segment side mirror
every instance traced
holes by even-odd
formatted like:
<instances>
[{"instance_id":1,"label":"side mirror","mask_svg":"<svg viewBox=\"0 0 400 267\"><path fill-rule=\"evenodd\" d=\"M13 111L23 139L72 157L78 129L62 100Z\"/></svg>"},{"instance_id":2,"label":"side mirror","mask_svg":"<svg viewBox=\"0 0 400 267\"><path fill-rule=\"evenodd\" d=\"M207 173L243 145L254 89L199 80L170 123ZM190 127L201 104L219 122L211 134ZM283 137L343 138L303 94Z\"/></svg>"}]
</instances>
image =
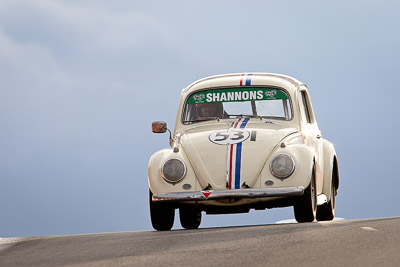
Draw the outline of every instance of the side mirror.
<instances>
[{"instance_id":1,"label":"side mirror","mask_svg":"<svg viewBox=\"0 0 400 267\"><path fill-rule=\"evenodd\" d=\"M157 121L152 123L152 132L155 133L165 133L167 130L167 126L166 122L161 121Z\"/></svg>"}]
</instances>

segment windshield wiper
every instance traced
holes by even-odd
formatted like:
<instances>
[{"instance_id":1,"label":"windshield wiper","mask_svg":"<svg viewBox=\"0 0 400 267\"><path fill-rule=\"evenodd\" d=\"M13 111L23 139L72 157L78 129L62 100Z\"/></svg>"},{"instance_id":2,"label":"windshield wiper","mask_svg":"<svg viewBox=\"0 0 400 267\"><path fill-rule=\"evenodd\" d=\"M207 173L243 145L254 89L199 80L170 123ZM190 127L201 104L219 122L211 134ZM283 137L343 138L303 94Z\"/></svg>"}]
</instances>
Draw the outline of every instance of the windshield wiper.
<instances>
[{"instance_id":1,"label":"windshield wiper","mask_svg":"<svg viewBox=\"0 0 400 267\"><path fill-rule=\"evenodd\" d=\"M242 114L228 114L228 116L234 116L243 118L244 117L254 118L258 118L260 117L256 115Z\"/></svg>"},{"instance_id":2,"label":"windshield wiper","mask_svg":"<svg viewBox=\"0 0 400 267\"><path fill-rule=\"evenodd\" d=\"M183 121L183 123L187 123L200 122L208 121L213 120L219 120L219 118L215 117L217 118L198 119L196 120L187 120Z\"/></svg>"}]
</instances>

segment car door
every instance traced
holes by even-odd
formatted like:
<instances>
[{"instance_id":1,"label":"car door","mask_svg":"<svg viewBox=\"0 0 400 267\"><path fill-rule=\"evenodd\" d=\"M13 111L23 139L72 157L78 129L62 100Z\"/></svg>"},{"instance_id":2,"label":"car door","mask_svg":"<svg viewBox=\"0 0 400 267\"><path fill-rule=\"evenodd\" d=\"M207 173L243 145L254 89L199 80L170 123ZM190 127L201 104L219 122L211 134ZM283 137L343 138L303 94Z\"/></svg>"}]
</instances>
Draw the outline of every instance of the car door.
<instances>
[{"instance_id":1,"label":"car door","mask_svg":"<svg viewBox=\"0 0 400 267\"><path fill-rule=\"evenodd\" d=\"M315 167L317 194L319 194L322 192L323 180L323 162L321 152L322 154L322 138L321 133L316 122L308 92L305 88L299 91L298 102L300 110L301 118L301 130L305 139L305 144L314 150L315 155L315 159L316 169Z\"/></svg>"}]
</instances>

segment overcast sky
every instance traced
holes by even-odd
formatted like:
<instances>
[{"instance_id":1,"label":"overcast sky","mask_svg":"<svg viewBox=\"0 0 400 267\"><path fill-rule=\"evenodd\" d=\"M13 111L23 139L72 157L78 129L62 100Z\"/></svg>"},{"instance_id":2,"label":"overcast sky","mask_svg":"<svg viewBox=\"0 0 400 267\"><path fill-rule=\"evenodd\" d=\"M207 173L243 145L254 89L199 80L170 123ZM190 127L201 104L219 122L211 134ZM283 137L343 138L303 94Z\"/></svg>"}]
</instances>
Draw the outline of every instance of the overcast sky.
<instances>
[{"instance_id":1,"label":"overcast sky","mask_svg":"<svg viewBox=\"0 0 400 267\"><path fill-rule=\"evenodd\" d=\"M150 156L156 151L168 146L168 136L151 134L151 121L164 120L173 128L181 89L193 81L209 75L236 72L269 72L286 74L295 77L308 85L318 123L324 137L334 143L338 154L341 180L337 201L336 215L345 219L399 216L398 193L400 182L397 165L399 146L399 112L396 103L399 98L400 44L400 5L398 1L192 1L92 1L0 0L0 237L53 235L104 232L151 230L148 202L147 167ZM237 215L204 215L201 227L262 224L293 218L293 208L283 208ZM181 227L177 218L175 228Z\"/></svg>"}]
</instances>

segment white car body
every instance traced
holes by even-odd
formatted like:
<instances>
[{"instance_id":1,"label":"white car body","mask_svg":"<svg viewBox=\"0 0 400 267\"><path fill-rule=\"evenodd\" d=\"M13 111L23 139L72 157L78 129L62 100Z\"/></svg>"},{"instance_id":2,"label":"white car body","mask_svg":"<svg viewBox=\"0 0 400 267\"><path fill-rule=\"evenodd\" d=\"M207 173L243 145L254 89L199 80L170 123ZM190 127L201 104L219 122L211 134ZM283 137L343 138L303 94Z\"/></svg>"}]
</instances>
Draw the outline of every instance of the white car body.
<instances>
[{"instance_id":1,"label":"white car body","mask_svg":"<svg viewBox=\"0 0 400 267\"><path fill-rule=\"evenodd\" d=\"M196 81L182 91L174 129L170 143L171 147L156 152L150 159L148 170L148 177L150 193L150 204L153 227L158 230L168 230L172 228L171 219L171 211L178 207L181 212L181 223L184 228L196 228L200 225L201 211L212 214L247 212L251 209L260 209L290 206L294 206L296 221L330 220L334 218L335 198L339 184L339 176L337 156L333 145L322 137L315 118L307 86L296 79L283 75L264 73L228 74L209 77ZM225 109L231 105L244 105L251 102L252 109L262 107L260 103L269 99L283 104L281 117L228 115ZM201 108L202 103L224 103L224 117L205 121L185 121L185 116L189 116L190 108ZM167 171L175 174L175 170L163 170L165 164L171 158L179 161L169 161L182 168L179 172L184 171L183 177L176 181L169 181L163 173ZM289 177L278 177L272 173L272 168L277 172L287 172ZM279 155L273 167L270 162Z\"/></svg>"}]
</instances>

